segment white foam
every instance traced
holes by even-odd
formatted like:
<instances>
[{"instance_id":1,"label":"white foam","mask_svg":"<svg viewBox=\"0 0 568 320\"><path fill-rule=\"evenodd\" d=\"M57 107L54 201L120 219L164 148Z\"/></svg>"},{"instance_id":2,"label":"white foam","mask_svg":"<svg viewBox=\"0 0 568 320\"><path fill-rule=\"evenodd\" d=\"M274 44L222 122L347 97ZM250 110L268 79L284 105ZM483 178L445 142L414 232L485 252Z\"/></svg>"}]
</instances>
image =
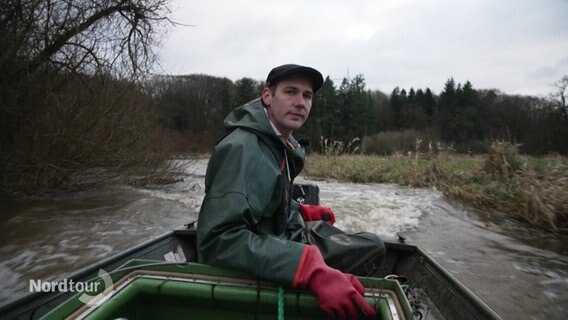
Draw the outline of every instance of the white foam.
<instances>
[{"instance_id":1,"label":"white foam","mask_svg":"<svg viewBox=\"0 0 568 320\"><path fill-rule=\"evenodd\" d=\"M368 231L387 238L395 238L397 233L415 229L420 224L420 218L424 212L428 212L433 202L441 197L441 192L429 189L420 189L408 188L390 184L367 184L343 183L324 181L311 181L303 177L298 177L297 182L304 183L314 183L320 186L320 203L332 208L336 215L336 226L348 232ZM207 165L207 159L202 159L184 162L186 175L182 181L160 188L139 189L139 191L155 198L179 202L194 212L198 212L204 196L204 177Z\"/></svg>"},{"instance_id":2,"label":"white foam","mask_svg":"<svg viewBox=\"0 0 568 320\"><path fill-rule=\"evenodd\" d=\"M331 207L336 215L336 226L348 232L355 232L366 231L375 233L386 238L395 238L398 232L413 230L419 225L422 214L429 211L433 202L441 197L441 193L430 189L417 189L388 184L369 184L343 183L320 181L310 181L306 179L300 179L303 183L307 182L316 183L320 186L320 204Z\"/></svg>"}]
</instances>

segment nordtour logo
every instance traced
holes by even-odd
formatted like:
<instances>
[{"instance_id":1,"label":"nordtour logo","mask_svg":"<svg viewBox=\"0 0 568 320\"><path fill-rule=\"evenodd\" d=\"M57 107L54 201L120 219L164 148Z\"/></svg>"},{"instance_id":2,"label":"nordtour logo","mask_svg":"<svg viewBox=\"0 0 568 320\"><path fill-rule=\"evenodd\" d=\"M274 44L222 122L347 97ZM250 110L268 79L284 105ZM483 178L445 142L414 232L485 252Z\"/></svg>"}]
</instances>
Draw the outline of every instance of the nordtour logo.
<instances>
[{"instance_id":1,"label":"nordtour logo","mask_svg":"<svg viewBox=\"0 0 568 320\"><path fill-rule=\"evenodd\" d=\"M100 281L84 282L76 282L71 279L65 279L61 281L51 281L35 280L31 279L29 282L29 292L41 292L45 293L54 292L64 293L68 292L75 293L83 293L77 299L88 306L93 306L108 293L113 290L113 281L107 272L102 269L99 269L98 274L99 278L102 279L104 286L104 290L96 295L96 293L102 289Z\"/></svg>"}]
</instances>

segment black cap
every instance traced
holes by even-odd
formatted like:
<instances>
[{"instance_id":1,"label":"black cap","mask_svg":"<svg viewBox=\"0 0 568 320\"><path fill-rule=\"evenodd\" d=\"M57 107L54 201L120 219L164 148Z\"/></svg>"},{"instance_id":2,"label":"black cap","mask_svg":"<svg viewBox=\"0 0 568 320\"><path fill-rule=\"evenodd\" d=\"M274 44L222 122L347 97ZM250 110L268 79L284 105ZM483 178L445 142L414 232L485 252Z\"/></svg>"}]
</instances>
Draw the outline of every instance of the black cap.
<instances>
[{"instance_id":1,"label":"black cap","mask_svg":"<svg viewBox=\"0 0 568 320\"><path fill-rule=\"evenodd\" d=\"M305 76L311 80L312 84L312 89L314 93L318 91L321 87L323 83L323 77L321 73L315 69L308 67L298 65L294 64L286 64L273 68L268 75L266 82L267 87L274 85L285 78L292 75L300 74Z\"/></svg>"}]
</instances>

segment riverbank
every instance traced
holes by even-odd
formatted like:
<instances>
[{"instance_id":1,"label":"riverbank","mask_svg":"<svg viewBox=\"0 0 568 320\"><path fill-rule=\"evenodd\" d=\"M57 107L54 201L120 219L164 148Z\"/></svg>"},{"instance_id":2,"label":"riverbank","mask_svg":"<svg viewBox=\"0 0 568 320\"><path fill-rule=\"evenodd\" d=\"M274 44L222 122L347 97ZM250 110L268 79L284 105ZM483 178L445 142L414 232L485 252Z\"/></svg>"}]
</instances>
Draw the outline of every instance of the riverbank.
<instances>
[{"instance_id":1,"label":"riverbank","mask_svg":"<svg viewBox=\"0 0 568 320\"><path fill-rule=\"evenodd\" d=\"M415 187L436 188L449 197L455 199L479 209L494 210L505 213L512 218L523 221L547 231L562 234L568 234L568 167L568 157L554 156L536 158L518 155L515 148L511 145L495 143L489 154L482 156L418 154L389 156L385 157L361 155L324 156L317 154L310 154L303 174L310 177L362 183L393 183Z\"/></svg>"}]
</instances>

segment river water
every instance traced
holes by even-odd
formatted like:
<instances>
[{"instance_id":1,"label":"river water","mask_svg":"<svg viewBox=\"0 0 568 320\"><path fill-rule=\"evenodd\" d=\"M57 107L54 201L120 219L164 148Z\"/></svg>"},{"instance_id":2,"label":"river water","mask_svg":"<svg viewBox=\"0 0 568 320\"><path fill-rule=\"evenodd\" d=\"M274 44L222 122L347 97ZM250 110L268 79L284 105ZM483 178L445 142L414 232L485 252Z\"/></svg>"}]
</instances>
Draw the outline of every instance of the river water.
<instances>
[{"instance_id":1,"label":"river water","mask_svg":"<svg viewBox=\"0 0 568 320\"><path fill-rule=\"evenodd\" d=\"M319 185L321 203L332 207L336 214L336 226L350 232L365 231L374 232L386 239L396 239L400 234L409 243L417 245L425 250L505 319L564 319L568 317L568 238L548 235L506 219L501 214L478 211L448 200L438 191L430 189L417 189L385 184L356 184L331 181L314 181ZM33 198L17 202L0 202L0 301L28 293L30 280L55 280L80 267L101 259L196 219L204 191L205 159L189 162L182 181L170 185L151 187L111 186L99 190L82 192L47 198ZM296 182L314 182L299 176Z\"/></svg>"}]
</instances>

